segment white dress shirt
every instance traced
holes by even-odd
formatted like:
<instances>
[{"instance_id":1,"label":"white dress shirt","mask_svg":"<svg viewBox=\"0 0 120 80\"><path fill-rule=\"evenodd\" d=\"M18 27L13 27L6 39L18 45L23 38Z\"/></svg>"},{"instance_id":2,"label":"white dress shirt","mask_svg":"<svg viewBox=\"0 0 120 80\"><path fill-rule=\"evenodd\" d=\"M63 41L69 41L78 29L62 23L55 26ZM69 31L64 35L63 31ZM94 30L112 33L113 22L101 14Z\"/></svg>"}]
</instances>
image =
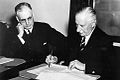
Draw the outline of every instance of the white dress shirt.
<instances>
[{"instance_id":1,"label":"white dress shirt","mask_svg":"<svg viewBox=\"0 0 120 80\"><path fill-rule=\"evenodd\" d=\"M22 44L25 44L25 40L21 37L18 35L17 35ZM26 29L23 30L27 33L25 34L29 34L29 32L32 33L32 29L33 29L32 27L30 30L29 28L29 31Z\"/></svg>"},{"instance_id":2,"label":"white dress shirt","mask_svg":"<svg viewBox=\"0 0 120 80\"><path fill-rule=\"evenodd\" d=\"M95 28L94 28L88 36L85 36L85 46L86 46L93 32Z\"/></svg>"}]
</instances>

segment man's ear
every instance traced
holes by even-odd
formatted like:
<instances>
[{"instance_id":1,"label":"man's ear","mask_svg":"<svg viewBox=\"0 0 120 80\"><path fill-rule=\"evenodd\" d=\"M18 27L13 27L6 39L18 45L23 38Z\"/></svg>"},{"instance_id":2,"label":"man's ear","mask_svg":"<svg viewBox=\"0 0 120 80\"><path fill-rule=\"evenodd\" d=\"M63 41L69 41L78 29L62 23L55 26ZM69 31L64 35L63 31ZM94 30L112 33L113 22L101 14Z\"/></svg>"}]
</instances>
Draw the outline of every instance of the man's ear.
<instances>
[{"instance_id":1,"label":"man's ear","mask_svg":"<svg viewBox=\"0 0 120 80\"><path fill-rule=\"evenodd\" d=\"M92 27L95 27L96 25L96 20L95 20L92 25Z\"/></svg>"},{"instance_id":2,"label":"man's ear","mask_svg":"<svg viewBox=\"0 0 120 80\"><path fill-rule=\"evenodd\" d=\"M93 27L95 27L96 23L94 22L92 26Z\"/></svg>"},{"instance_id":3,"label":"man's ear","mask_svg":"<svg viewBox=\"0 0 120 80\"><path fill-rule=\"evenodd\" d=\"M32 14L34 18L34 13L32 13Z\"/></svg>"},{"instance_id":4,"label":"man's ear","mask_svg":"<svg viewBox=\"0 0 120 80\"><path fill-rule=\"evenodd\" d=\"M33 20L34 18L34 13L32 14L33 16Z\"/></svg>"}]
</instances>

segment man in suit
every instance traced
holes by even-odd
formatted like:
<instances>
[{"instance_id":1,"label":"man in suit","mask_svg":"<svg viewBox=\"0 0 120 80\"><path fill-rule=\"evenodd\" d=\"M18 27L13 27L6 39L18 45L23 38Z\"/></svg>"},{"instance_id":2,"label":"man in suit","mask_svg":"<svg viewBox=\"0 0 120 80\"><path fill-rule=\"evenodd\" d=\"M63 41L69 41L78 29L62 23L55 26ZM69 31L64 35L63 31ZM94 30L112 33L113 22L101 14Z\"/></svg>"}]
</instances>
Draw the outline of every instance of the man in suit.
<instances>
[{"instance_id":1,"label":"man in suit","mask_svg":"<svg viewBox=\"0 0 120 80\"><path fill-rule=\"evenodd\" d=\"M66 55L63 52L64 52L64 41L65 37L60 33L54 29L50 27L47 23L35 22L34 21L34 17L31 5L29 3L23 2L21 3L19 3L15 8L16 18L18 22L18 23L15 29L11 29L11 34L12 36L8 46L9 51L8 49L7 52L7 57L12 57L25 59L28 62L35 61L32 63L40 64L45 62L45 59L47 55L49 55L53 50L53 55L55 54L59 59L59 60L63 58ZM62 56L62 57L57 56L57 53Z\"/></svg>"},{"instance_id":2,"label":"man in suit","mask_svg":"<svg viewBox=\"0 0 120 80\"><path fill-rule=\"evenodd\" d=\"M96 22L96 15L94 9L93 9L90 7L86 7L79 11L77 12L75 16L75 21L77 26L77 30L76 30L80 35L81 38L80 43L76 44L76 46L71 48L70 61L71 61L69 65L69 69L72 69L77 68L77 69L85 71L85 73L90 74L96 74L101 76L100 80L115 80L115 75L117 74L114 74L115 66L115 61L114 63L115 58L115 54L113 50L112 42L111 37L106 34L102 30L97 27Z\"/></svg>"}]
</instances>

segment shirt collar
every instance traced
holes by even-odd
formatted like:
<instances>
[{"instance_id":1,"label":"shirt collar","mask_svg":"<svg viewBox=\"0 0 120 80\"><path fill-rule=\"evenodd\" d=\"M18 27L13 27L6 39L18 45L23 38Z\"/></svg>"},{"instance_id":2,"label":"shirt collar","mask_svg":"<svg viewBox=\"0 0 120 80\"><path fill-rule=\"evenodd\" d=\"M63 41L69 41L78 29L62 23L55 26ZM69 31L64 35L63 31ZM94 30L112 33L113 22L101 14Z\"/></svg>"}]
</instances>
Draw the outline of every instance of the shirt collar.
<instances>
[{"instance_id":1,"label":"shirt collar","mask_svg":"<svg viewBox=\"0 0 120 80\"><path fill-rule=\"evenodd\" d=\"M94 27L90 34L87 36L85 36L85 46L87 44L95 28L96 27Z\"/></svg>"},{"instance_id":2,"label":"shirt collar","mask_svg":"<svg viewBox=\"0 0 120 80\"><path fill-rule=\"evenodd\" d=\"M25 29L24 29L27 34L29 34L28 30L31 32L29 33L32 33L33 27L29 29Z\"/></svg>"}]
</instances>

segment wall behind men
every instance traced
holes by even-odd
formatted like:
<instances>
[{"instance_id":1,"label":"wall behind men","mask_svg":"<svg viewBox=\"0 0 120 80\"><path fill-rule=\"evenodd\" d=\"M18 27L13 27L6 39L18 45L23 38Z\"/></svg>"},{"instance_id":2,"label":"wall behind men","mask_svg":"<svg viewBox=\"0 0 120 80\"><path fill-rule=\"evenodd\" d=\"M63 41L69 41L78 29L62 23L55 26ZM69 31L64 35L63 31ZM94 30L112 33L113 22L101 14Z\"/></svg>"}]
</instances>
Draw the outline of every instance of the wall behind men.
<instances>
[{"instance_id":1,"label":"wall behind men","mask_svg":"<svg viewBox=\"0 0 120 80\"><path fill-rule=\"evenodd\" d=\"M51 26L52 27L56 29L56 30L60 32L66 36L67 36L68 21L69 19L69 12L70 0L24 0L24 2L26 2L30 3L33 9L35 17L35 21L46 22L50 24ZM7 23L11 24L13 20L12 18L14 15L14 8L19 2L23 2L23 0L0 0L0 20L6 21Z\"/></svg>"},{"instance_id":2,"label":"wall behind men","mask_svg":"<svg viewBox=\"0 0 120 80\"><path fill-rule=\"evenodd\" d=\"M108 34L111 35L116 36L120 36L120 0L96 0L96 4L95 7L97 14L98 24L100 28Z\"/></svg>"}]
</instances>

